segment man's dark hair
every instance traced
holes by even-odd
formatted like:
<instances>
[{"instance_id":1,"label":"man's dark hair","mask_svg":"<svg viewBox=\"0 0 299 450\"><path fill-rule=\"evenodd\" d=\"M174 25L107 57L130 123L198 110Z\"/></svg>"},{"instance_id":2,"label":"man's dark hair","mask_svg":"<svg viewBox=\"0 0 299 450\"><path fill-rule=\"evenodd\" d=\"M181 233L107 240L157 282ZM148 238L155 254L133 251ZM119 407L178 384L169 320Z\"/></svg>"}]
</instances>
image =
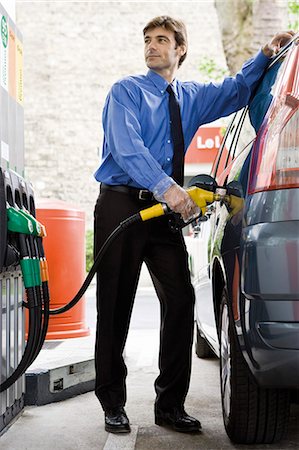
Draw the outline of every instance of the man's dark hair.
<instances>
[{"instance_id":1,"label":"man's dark hair","mask_svg":"<svg viewBox=\"0 0 299 450\"><path fill-rule=\"evenodd\" d=\"M185 45L187 49L187 33L185 25L182 21L172 18L168 16L157 16L147 23L143 30L143 34L145 35L147 31L160 27L164 28L170 31L174 32L175 40L178 46ZM179 61L178 67L180 67L187 55L187 51L186 49L186 54L182 55Z\"/></svg>"}]
</instances>

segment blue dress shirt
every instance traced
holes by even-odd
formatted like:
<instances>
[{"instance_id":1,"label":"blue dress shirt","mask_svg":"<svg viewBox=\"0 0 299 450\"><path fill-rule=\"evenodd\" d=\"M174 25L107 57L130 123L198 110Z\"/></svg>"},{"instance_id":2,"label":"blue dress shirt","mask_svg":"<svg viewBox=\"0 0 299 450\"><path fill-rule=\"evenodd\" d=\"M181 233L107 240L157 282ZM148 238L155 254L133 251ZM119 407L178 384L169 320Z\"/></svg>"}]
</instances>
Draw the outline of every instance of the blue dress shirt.
<instances>
[{"instance_id":1,"label":"blue dress shirt","mask_svg":"<svg viewBox=\"0 0 299 450\"><path fill-rule=\"evenodd\" d=\"M173 182L171 177L173 151L168 104L167 81L155 72L149 70L147 75L129 76L115 83L107 96L103 112L104 139L103 143L102 162L95 174L96 180L111 185L127 185L132 187L145 188L153 192L157 197L162 196ZM252 91L269 63L269 59L260 50L255 57L247 61L234 78L230 77L224 79L222 83L217 84L213 83L203 84L196 82L181 82L175 79L172 84L173 89L180 105L185 147L186 151L199 126L213 121L220 117L226 116L240 109L248 103Z\"/></svg>"}]
</instances>

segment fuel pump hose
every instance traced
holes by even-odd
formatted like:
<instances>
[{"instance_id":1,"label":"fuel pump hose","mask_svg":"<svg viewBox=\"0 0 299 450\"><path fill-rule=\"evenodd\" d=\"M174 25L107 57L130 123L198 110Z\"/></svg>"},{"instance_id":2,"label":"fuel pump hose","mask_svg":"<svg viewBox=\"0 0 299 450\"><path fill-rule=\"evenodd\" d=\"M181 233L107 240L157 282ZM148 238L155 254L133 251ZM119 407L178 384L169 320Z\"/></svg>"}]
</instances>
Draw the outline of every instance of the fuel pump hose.
<instances>
[{"instance_id":1,"label":"fuel pump hose","mask_svg":"<svg viewBox=\"0 0 299 450\"><path fill-rule=\"evenodd\" d=\"M109 236L99 251L96 257L93 265L83 284L73 299L63 307L48 311L50 315L55 315L63 313L72 308L80 299L84 294L91 282L98 268L103 256L107 249L116 238L121 233L127 228L136 222L144 222L163 215L173 213L166 204L159 203L137 213L122 221L119 225ZM200 209L202 214L205 214L207 204L220 200L220 196L210 191L194 186L187 189L187 191L190 196Z\"/></svg>"},{"instance_id":2,"label":"fuel pump hose","mask_svg":"<svg viewBox=\"0 0 299 450\"><path fill-rule=\"evenodd\" d=\"M94 263L83 284L73 299L64 306L60 308L52 310L49 309L49 300L48 279L47 270L45 266L45 257L42 245L42 241L40 237L35 237L35 242L30 235L29 253L33 253L36 262L39 258L40 270L42 277L38 282L32 271L33 260L27 256L21 261L21 265L23 273L24 279L29 280L25 285L27 296L27 302L23 305L29 309L29 327L27 343L23 356L18 366L15 370L0 386L0 393L7 389L22 375L37 356L42 347L46 334L48 325L49 315L55 315L63 313L74 307L84 294L97 271L101 261L105 253L114 240L124 231L135 223L140 221L144 222L152 219L173 212L164 204L159 203L137 213L122 221L108 237L102 246L95 259ZM207 204L220 199L215 193L193 186L186 191L198 206L203 214L205 213ZM24 249L28 248L28 241L26 246L24 242L24 238L20 238L20 245L26 253ZM24 270L27 271L25 278L24 274ZM29 265L30 270L26 269Z\"/></svg>"},{"instance_id":3,"label":"fuel pump hose","mask_svg":"<svg viewBox=\"0 0 299 450\"><path fill-rule=\"evenodd\" d=\"M124 231L133 224L137 222L150 220L155 217L158 217L166 213L170 212L165 204L158 204L143 210L133 215L121 222L118 226L109 236L106 240L96 256L94 263L83 284L73 299L63 307L48 311L50 315L55 315L63 313L67 311L73 307L81 298L84 294L91 282L93 278L97 271L101 261L107 249L116 238Z\"/></svg>"}]
</instances>

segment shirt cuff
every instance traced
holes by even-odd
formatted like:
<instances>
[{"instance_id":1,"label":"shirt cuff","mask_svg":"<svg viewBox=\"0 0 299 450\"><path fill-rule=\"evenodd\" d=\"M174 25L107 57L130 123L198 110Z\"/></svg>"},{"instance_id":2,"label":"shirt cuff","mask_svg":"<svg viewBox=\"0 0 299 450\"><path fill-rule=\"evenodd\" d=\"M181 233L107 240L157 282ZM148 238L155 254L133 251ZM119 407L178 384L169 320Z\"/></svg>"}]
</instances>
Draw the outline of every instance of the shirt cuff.
<instances>
[{"instance_id":1,"label":"shirt cuff","mask_svg":"<svg viewBox=\"0 0 299 450\"><path fill-rule=\"evenodd\" d=\"M262 49L260 50L259 50L255 56L255 63L259 66L263 67L267 67L269 64L271 60L272 62L272 57L270 58L263 53Z\"/></svg>"},{"instance_id":2,"label":"shirt cuff","mask_svg":"<svg viewBox=\"0 0 299 450\"><path fill-rule=\"evenodd\" d=\"M159 181L154 187L152 191L154 196L157 201L161 202L165 202L164 195L164 194L172 185L176 184L174 180L171 177L167 176L166 177Z\"/></svg>"}]
</instances>

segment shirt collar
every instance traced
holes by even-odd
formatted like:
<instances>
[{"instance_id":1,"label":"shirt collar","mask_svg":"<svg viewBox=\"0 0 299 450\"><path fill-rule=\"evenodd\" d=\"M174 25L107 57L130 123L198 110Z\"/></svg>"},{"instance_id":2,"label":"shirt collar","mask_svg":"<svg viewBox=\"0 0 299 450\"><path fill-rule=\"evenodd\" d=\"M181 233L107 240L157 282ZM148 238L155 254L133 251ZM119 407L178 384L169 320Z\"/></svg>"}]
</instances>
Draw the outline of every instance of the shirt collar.
<instances>
[{"instance_id":1,"label":"shirt collar","mask_svg":"<svg viewBox=\"0 0 299 450\"><path fill-rule=\"evenodd\" d=\"M147 73L147 76L153 83L162 94L164 94L169 84L165 79L155 72L151 70L150 69ZM171 84L171 85L175 94L177 95L177 81L175 78Z\"/></svg>"},{"instance_id":2,"label":"shirt collar","mask_svg":"<svg viewBox=\"0 0 299 450\"><path fill-rule=\"evenodd\" d=\"M176 96L178 96L178 84L177 79L174 79L171 84L173 90Z\"/></svg>"}]
</instances>

